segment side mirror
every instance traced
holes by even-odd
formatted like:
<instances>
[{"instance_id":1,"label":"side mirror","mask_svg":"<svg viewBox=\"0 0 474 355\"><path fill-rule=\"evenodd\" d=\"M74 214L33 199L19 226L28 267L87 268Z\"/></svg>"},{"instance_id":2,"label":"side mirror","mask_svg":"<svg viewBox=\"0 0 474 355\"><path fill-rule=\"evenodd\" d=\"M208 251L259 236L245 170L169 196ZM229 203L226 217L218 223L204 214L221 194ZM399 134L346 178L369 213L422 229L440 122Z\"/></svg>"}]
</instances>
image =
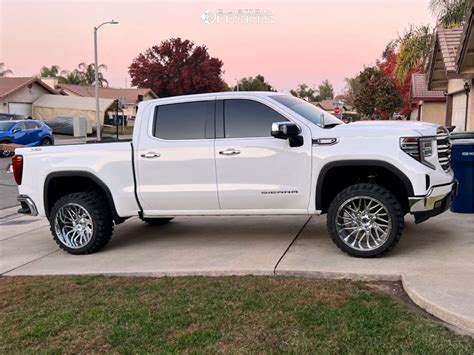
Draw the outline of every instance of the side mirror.
<instances>
[{"instance_id":1,"label":"side mirror","mask_svg":"<svg viewBox=\"0 0 474 355\"><path fill-rule=\"evenodd\" d=\"M301 132L301 130L296 124L287 122L275 122L273 123L272 124L272 128L271 135L276 138L283 139L289 139L287 138L298 136Z\"/></svg>"},{"instance_id":2,"label":"side mirror","mask_svg":"<svg viewBox=\"0 0 474 355\"><path fill-rule=\"evenodd\" d=\"M288 139L290 147L297 147L302 146L304 142L302 136L300 136L301 130L299 126L293 123L287 122L273 122L272 125L271 135L276 138L281 139Z\"/></svg>"},{"instance_id":3,"label":"side mirror","mask_svg":"<svg viewBox=\"0 0 474 355\"><path fill-rule=\"evenodd\" d=\"M21 128L15 128L12 130L12 134L13 132L14 134L20 132L21 130Z\"/></svg>"}]
</instances>

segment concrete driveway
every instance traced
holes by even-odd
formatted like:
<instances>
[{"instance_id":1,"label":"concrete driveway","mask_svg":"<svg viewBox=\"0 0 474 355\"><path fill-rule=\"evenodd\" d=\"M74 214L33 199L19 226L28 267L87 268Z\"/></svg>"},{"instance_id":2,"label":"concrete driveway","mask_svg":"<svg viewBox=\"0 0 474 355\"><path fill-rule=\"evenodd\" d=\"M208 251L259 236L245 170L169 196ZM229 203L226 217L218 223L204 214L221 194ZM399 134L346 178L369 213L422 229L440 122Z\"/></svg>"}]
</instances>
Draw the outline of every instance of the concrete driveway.
<instances>
[{"instance_id":1,"label":"concrete driveway","mask_svg":"<svg viewBox=\"0 0 474 355\"><path fill-rule=\"evenodd\" d=\"M134 217L116 228L113 239L103 251L92 255L72 256L58 249L52 238L45 219L17 215L0 219L0 273L5 276L22 275L80 274L172 275L291 275L315 277L346 278L361 280L402 280L405 289L413 301L436 316L474 335L474 230L474 215L446 213L417 226L408 216L404 234L398 246L387 256L377 259L360 259L349 257L338 250L328 237L325 225L325 217L239 217L177 218L166 226L149 226Z\"/></svg>"}]
</instances>

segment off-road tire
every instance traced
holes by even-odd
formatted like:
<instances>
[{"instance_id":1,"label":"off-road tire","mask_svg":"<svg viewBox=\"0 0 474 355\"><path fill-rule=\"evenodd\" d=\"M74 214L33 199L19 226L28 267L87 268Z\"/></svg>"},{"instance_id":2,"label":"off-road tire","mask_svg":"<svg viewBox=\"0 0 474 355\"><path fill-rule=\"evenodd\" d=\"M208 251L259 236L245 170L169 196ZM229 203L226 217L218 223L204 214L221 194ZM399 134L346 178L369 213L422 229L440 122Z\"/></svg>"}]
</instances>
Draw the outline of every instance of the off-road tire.
<instances>
[{"instance_id":1,"label":"off-road tire","mask_svg":"<svg viewBox=\"0 0 474 355\"><path fill-rule=\"evenodd\" d=\"M352 256L365 258L380 257L393 249L400 239L404 225L404 214L400 203L392 193L379 185L367 183L363 183L353 185L343 190L334 198L329 207L327 217L327 227L331 238L338 248L344 252ZM392 222L392 228L388 238L382 245L375 249L368 251L362 251L351 247L342 240L337 231L336 224L337 212L340 206L347 200L358 196L366 196L374 198L381 202L385 207L389 214Z\"/></svg>"},{"instance_id":2,"label":"off-road tire","mask_svg":"<svg viewBox=\"0 0 474 355\"><path fill-rule=\"evenodd\" d=\"M140 217L141 220L146 223L153 226L157 226L166 224L175 218L168 217L166 218L152 218Z\"/></svg>"},{"instance_id":3,"label":"off-road tire","mask_svg":"<svg viewBox=\"0 0 474 355\"><path fill-rule=\"evenodd\" d=\"M100 192L94 191L80 192L68 194L57 200L52 209L49 217L51 234L52 232L54 239L60 248L73 255L90 254L96 252L103 248L111 239L113 232L113 220L109 205L105 197ZM83 207L91 216L93 224L93 234L91 239L87 244L80 248L71 248L61 242L55 231L54 222L57 214L60 208L69 203L74 203Z\"/></svg>"}]
</instances>

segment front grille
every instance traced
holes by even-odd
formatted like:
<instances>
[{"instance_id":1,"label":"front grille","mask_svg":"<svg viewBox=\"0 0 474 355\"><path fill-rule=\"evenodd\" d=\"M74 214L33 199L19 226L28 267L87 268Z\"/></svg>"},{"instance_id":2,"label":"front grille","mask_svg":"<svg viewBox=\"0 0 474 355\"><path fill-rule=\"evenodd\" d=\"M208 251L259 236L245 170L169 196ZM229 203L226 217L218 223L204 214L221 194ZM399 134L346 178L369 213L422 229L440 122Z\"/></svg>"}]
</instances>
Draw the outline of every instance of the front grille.
<instances>
[{"instance_id":1,"label":"front grille","mask_svg":"<svg viewBox=\"0 0 474 355\"><path fill-rule=\"evenodd\" d=\"M436 134L437 142L438 158L440 164L445 171L449 171L451 168L451 144L449 138L449 133L445 127L439 127L437 131L437 136Z\"/></svg>"}]
</instances>

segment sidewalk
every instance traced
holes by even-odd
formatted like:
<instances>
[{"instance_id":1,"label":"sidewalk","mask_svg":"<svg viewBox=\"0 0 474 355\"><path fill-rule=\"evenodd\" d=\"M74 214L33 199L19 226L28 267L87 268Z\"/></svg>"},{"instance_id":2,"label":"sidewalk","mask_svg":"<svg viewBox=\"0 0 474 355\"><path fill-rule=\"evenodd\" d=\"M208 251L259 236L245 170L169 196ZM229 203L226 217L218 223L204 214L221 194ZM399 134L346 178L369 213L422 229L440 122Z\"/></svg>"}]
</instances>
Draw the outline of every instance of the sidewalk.
<instances>
[{"instance_id":1,"label":"sidewalk","mask_svg":"<svg viewBox=\"0 0 474 355\"><path fill-rule=\"evenodd\" d=\"M377 259L359 259L346 256L334 246L326 232L325 217L239 217L177 218L168 225L158 227L148 226L135 217L116 227L113 239L103 251L92 255L73 256L59 250L52 238L46 219L23 216L18 216L0 219L0 273L5 276L22 275L79 274L107 274L169 276L184 275L290 275L311 277L344 278L359 280L401 280L406 291L415 303L439 318L467 332L474 334L474 215L453 214L449 212L416 226L409 216L404 234L398 246L387 256Z\"/></svg>"}]
</instances>

